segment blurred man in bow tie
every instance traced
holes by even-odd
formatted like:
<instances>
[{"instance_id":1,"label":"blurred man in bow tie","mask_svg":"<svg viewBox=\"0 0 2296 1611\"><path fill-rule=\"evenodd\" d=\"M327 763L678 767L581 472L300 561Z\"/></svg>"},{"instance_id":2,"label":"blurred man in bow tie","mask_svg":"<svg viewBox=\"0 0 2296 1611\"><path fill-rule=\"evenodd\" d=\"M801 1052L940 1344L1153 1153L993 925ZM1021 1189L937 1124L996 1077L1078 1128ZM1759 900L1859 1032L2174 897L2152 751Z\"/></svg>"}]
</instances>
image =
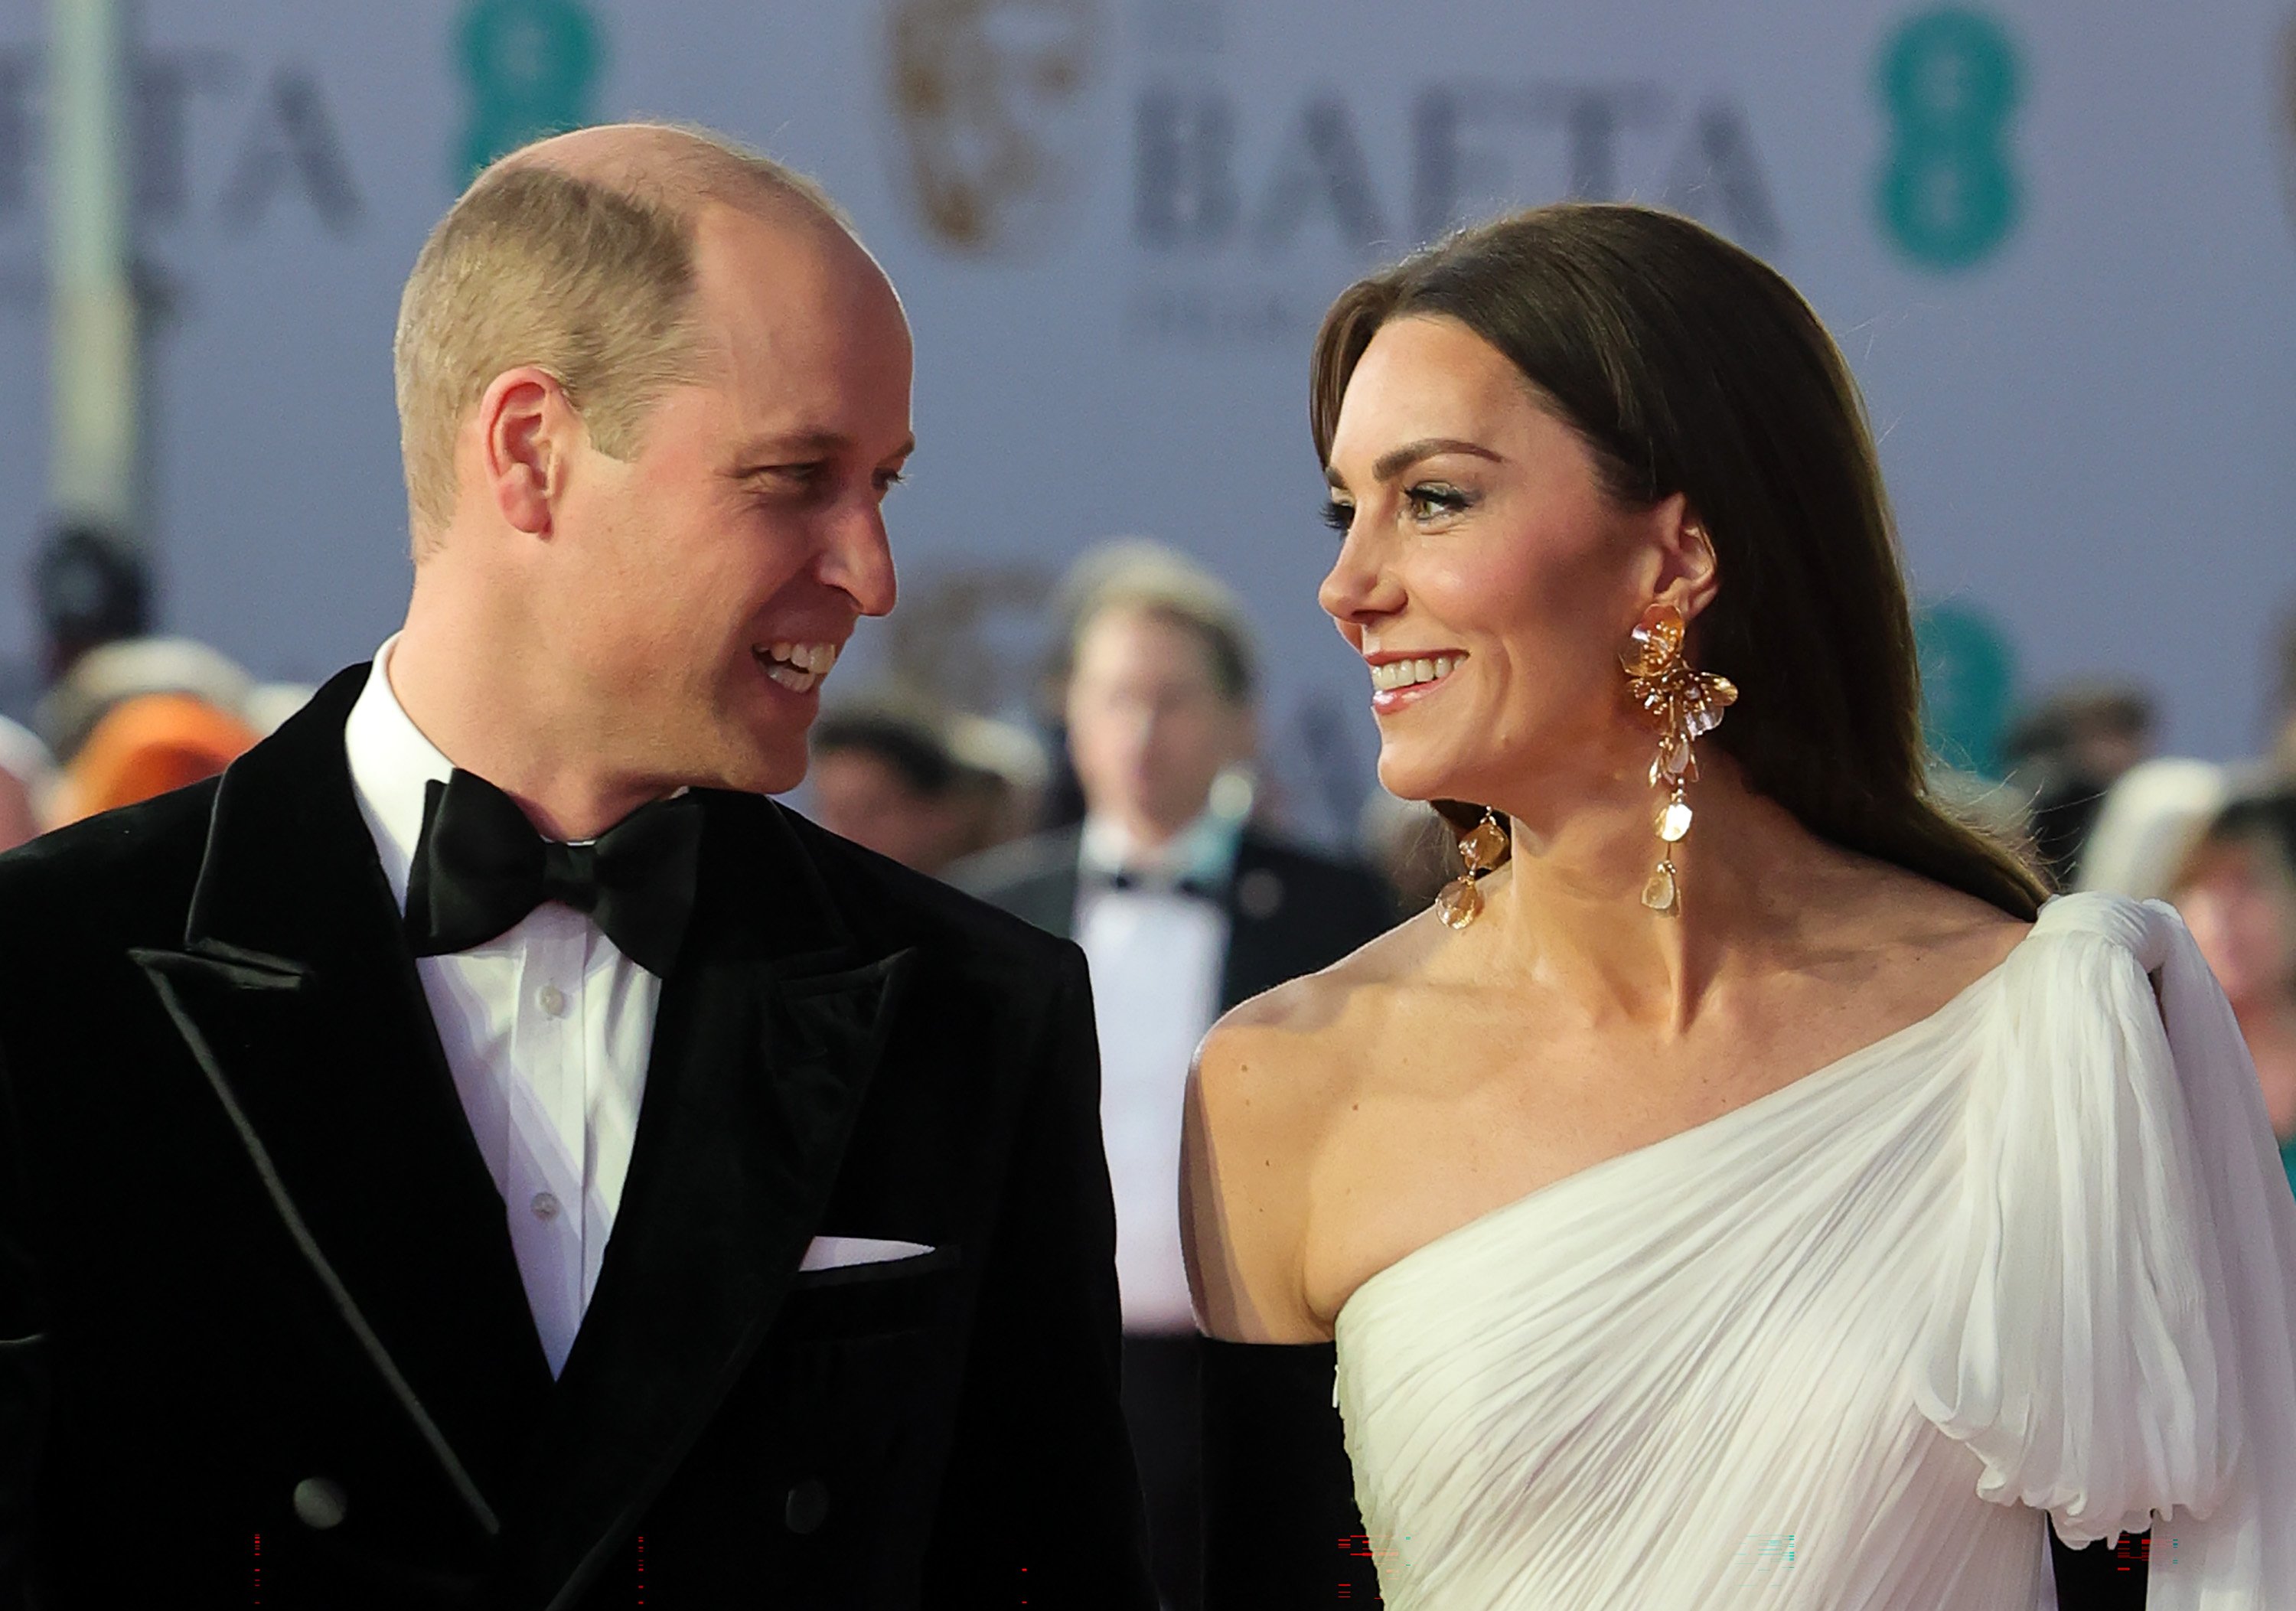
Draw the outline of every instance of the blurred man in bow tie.
<instances>
[{"instance_id":1,"label":"blurred man in bow tie","mask_svg":"<svg viewBox=\"0 0 2296 1611\"><path fill-rule=\"evenodd\" d=\"M395 352L416 574L405 628L214 782L79 824L0 862L0 1606L342 1607L1146 1606L1151 1597L1117 1388L1118 1311L1087 986L1078 950L809 826L765 797L799 783L822 682L858 621L895 603L882 503L910 451L910 337L894 291L826 195L780 166L693 132L630 125L574 132L511 155L479 178L424 245L405 292Z\"/></svg>"},{"instance_id":2,"label":"blurred man in bow tie","mask_svg":"<svg viewBox=\"0 0 2296 1611\"><path fill-rule=\"evenodd\" d=\"M1370 870L1290 844L1250 822L1255 660L1241 610L1223 585L1175 555L1131 546L1116 554L1078 603L1065 654L1068 747L1087 810L1082 825L988 852L953 872L959 884L1056 934L1073 936L1089 958L1103 1066L1103 1122L1116 1196L1125 1342L1124 1397L1146 1490L1158 1582L1168 1607L1195 1607L1200 1550L1199 1350L1182 1255L1177 1199L1183 1089L1195 1046L1225 1007L1336 960L1397 921L1390 896ZM1335 1412L1306 1435L1324 1437L1337 1459L1339 1427Z\"/></svg>"}]
</instances>

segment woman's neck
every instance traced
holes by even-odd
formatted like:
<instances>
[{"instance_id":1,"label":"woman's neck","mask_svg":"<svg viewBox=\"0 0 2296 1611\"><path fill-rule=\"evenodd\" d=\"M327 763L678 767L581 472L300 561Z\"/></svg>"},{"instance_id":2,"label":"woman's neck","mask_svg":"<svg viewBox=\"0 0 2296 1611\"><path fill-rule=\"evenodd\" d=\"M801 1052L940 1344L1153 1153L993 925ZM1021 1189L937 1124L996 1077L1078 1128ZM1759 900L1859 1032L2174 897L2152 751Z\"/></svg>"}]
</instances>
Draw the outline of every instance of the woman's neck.
<instances>
[{"instance_id":1,"label":"woman's neck","mask_svg":"<svg viewBox=\"0 0 2296 1611\"><path fill-rule=\"evenodd\" d=\"M1783 808L1748 789L1735 763L1711 748L1699 758L1703 777L1687 791L1693 815L1691 832L1671 852L1677 873L1678 909L1669 916L1644 906L1643 892L1666 848L1656 837L1655 818L1663 800L1639 770L1607 777L1565 808L1532 804L1512 821L1510 873L1491 892L1497 966L1527 974L1577 999L1593 1021L1622 1016L1676 1033L1685 1030L1718 980L1775 943L1794 925L1798 906L1833 857Z\"/></svg>"}]
</instances>

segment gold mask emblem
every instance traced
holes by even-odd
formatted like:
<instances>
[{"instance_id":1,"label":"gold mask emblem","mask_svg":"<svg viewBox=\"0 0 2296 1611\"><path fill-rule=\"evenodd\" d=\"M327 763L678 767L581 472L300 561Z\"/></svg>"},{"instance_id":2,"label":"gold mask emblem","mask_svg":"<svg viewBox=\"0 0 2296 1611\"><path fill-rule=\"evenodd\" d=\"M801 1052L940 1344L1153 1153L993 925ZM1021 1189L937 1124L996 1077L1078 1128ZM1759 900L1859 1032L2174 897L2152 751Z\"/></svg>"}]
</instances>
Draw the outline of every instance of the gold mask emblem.
<instances>
[{"instance_id":1,"label":"gold mask emblem","mask_svg":"<svg viewBox=\"0 0 2296 1611\"><path fill-rule=\"evenodd\" d=\"M1022 256L1044 247L1080 187L1086 91L1095 73L1101 30L1097 0L891 0L888 9L888 66L891 103L898 123L900 177L923 225L936 242L970 256Z\"/></svg>"}]
</instances>

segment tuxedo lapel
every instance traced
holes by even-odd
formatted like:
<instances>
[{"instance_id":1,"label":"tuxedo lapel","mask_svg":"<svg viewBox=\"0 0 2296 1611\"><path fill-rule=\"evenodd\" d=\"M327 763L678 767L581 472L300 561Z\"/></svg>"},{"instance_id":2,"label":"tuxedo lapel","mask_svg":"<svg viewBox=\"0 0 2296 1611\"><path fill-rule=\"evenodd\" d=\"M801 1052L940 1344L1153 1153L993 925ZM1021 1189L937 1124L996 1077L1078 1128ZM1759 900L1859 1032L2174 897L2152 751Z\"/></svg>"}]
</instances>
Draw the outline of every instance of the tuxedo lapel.
<instances>
[{"instance_id":1,"label":"tuxedo lapel","mask_svg":"<svg viewBox=\"0 0 2296 1611\"><path fill-rule=\"evenodd\" d=\"M1292 893L1281 871L1269 864L1257 836L1246 831L1240 840L1234 865L1222 899L1229 924L1229 937L1223 964L1219 1006L1224 1011L1288 979L1322 966L1321 961L1295 966L1297 914L1290 908ZM1330 943L1329 937L1309 935L1306 949Z\"/></svg>"},{"instance_id":2,"label":"tuxedo lapel","mask_svg":"<svg viewBox=\"0 0 2296 1611\"><path fill-rule=\"evenodd\" d=\"M279 733L234 764L218 785L183 947L132 953L238 1135L275 1210L348 1329L404 1409L479 1529L495 1533L521 1425L550 1386L496 1192L464 1118L349 780L342 724L365 678L360 667L336 678Z\"/></svg>"},{"instance_id":3,"label":"tuxedo lapel","mask_svg":"<svg viewBox=\"0 0 2296 1611\"><path fill-rule=\"evenodd\" d=\"M508 1541L505 1603L569 1606L638 1525L646 1506L709 1421L767 1333L825 1207L913 955L869 956L858 947L779 808L752 796L706 794L701 900L681 964L664 984L629 1173L596 1287L529 1461Z\"/></svg>"}]
</instances>

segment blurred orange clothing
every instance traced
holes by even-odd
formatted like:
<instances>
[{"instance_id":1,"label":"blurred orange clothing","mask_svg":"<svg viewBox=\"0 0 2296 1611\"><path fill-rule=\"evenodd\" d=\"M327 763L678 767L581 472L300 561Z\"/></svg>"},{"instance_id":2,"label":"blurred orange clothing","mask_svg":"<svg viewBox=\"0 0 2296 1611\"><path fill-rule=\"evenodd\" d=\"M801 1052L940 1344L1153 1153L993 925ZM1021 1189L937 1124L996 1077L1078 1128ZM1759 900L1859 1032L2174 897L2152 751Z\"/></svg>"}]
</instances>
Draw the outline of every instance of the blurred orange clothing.
<instances>
[{"instance_id":1,"label":"blurred orange clothing","mask_svg":"<svg viewBox=\"0 0 2296 1611\"><path fill-rule=\"evenodd\" d=\"M60 824L135 802L218 774L258 740L255 730L238 718L193 695L154 693L127 699L104 714L65 769L57 817Z\"/></svg>"}]
</instances>

